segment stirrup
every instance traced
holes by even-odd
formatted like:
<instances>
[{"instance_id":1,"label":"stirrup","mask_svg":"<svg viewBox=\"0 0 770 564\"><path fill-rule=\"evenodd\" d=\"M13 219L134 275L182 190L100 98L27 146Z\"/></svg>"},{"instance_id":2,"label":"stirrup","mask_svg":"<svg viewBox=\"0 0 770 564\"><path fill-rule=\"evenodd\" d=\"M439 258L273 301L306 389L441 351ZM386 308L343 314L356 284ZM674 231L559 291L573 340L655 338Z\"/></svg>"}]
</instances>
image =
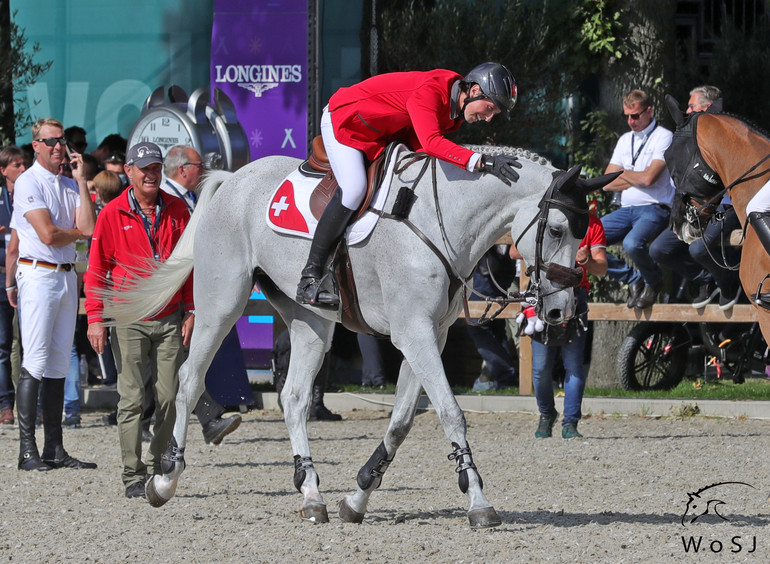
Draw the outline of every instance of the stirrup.
<instances>
[{"instance_id":1,"label":"stirrup","mask_svg":"<svg viewBox=\"0 0 770 564\"><path fill-rule=\"evenodd\" d=\"M770 292L762 292L762 287L766 280L770 278L770 274L766 274L763 278L758 285L756 293L752 297L753 303L760 307L764 309L770 310Z\"/></svg>"},{"instance_id":2,"label":"stirrup","mask_svg":"<svg viewBox=\"0 0 770 564\"><path fill-rule=\"evenodd\" d=\"M339 308L339 296L333 292L331 292L323 287L324 283L330 275L326 274L322 278L306 277L301 278L298 287L296 301L301 304L306 304L325 309L336 310Z\"/></svg>"}]
</instances>

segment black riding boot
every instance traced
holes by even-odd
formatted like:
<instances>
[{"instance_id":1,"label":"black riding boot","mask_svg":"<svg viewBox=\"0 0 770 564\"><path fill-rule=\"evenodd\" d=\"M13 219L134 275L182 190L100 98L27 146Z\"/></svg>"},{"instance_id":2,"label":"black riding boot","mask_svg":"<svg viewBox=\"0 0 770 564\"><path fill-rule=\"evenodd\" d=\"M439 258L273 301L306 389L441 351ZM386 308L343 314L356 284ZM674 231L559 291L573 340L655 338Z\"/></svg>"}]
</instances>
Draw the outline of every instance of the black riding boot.
<instances>
[{"instance_id":1,"label":"black riding boot","mask_svg":"<svg viewBox=\"0 0 770 564\"><path fill-rule=\"evenodd\" d=\"M336 310L339 306L339 297L334 292L321 287L324 280L323 269L327 259L344 233L348 223L355 211L344 207L341 200L341 190L338 188L322 214L316 229L307 261L301 275L296 298L299 303L312 305Z\"/></svg>"},{"instance_id":2,"label":"black riding boot","mask_svg":"<svg viewBox=\"0 0 770 564\"><path fill-rule=\"evenodd\" d=\"M41 398L45 441L42 456L42 461L54 468L94 469L98 466L94 463L83 462L72 457L66 452L63 445L62 422L62 412L64 400L64 391L65 379L42 378Z\"/></svg>"},{"instance_id":3,"label":"black riding boot","mask_svg":"<svg viewBox=\"0 0 770 564\"><path fill-rule=\"evenodd\" d=\"M46 471L52 468L41 460L35 438L35 422L37 414L37 404L40 381L34 378L26 369L22 367L16 392L16 398L20 436L20 451L18 465L19 470L33 470Z\"/></svg>"},{"instance_id":4,"label":"black riding boot","mask_svg":"<svg viewBox=\"0 0 770 564\"><path fill-rule=\"evenodd\" d=\"M766 212L751 212L748 217L748 222L750 223L767 253L770 254L770 213Z\"/></svg>"},{"instance_id":5,"label":"black riding boot","mask_svg":"<svg viewBox=\"0 0 770 564\"><path fill-rule=\"evenodd\" d=\"M329 355L327 354L322 366L314 381L312 393L310 412L310 420L338 421L342 419L341 415L331 412L323 403L324 394L328 384L330 372L328 364Z\"/></svg>"}]
</instances>

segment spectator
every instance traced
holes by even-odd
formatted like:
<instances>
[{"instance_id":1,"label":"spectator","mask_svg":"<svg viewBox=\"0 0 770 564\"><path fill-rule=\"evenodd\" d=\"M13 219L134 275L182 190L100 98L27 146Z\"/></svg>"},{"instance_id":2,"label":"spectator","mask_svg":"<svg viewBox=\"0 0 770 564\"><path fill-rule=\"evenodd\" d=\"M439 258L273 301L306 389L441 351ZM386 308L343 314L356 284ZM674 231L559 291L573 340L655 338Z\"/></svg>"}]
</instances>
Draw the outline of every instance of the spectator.
<instances>
[{"instance_id":1,"label":"spectator","mask_svg":"<svg viewBox=\"0 0 770 564\"><path fill-rule=\"evenodd\" d=\"M5 291L0 296L0 424L14 424L13 410L15 398L14 385L12 379L12 369L11 358L12 354L15 310L10 303ZM11 231L10 224L13 208L13 196L16 179L26 170L23 153L18 147L11 145L0 151L0 171L5 181L0 192L0 232L3 236L1 266L5 269L6 250L11 239Z\"/></svg>"},{"instance_id":2,"label":"spectator","mask_svg":"<svg viewBox=\"0 0 770 564\"><path fill-rule=\"evenodd\" d=\"M607 273L610 277L627 284L629 288L628 308L645 309L654 303L663 281L661 270L649 255L649 245L668 225L674 190L664 159L664 153L671 143L673 135L670 131L659 125L653 116L653 108L647 94L640 90L631 90L623 100L623 115L628 123L630 131L622 135L618 141L605 173L623 171L619 177L604 187L604 191L621 192L621 207L602 218L608 245L622 242L623 248L634 263L636 270L611 254L607 253L608 268Z\"/></svg>"},{"instance_id":3,"label":"spectator","mask_svg":"<svg viewBox=\"0 0 770 564\"><path fill-rule=\"evenodd\" d=\"M564 414L562 422L562 438L567 439L583 437L576 428L582 416L581 407L586 378L584 363L587 321L587 297L590 286L586 274L602 276L607 272L606 241L601 222L591 213L587 233L580 244L577 255L577 264L583 268L584 273L581 285L574 290L577 303L576 310L579 314L561 332L568 331L559 337L550 334L551 325L541 333L532 332L531 327L525 329L525 333L532 335L532 367L533 385L540 415L535 438L548 438L552 436L552 428L558 417L554 400L554 385L552 375L557 355L560 351L565 372L564 389ZM535 309L530 307L532 311L524 313L520 318L525 317L530 320Z\"/></svg>"},{"instance_id":4,"label":"spectator","mask_svg":"<svg viewBox=\"0 0 770 564\"><path fill-rule=\"evenodd\" d=\"M126 139L116 133L106 136L99 145L92 153L102 164L110 155L119 153L125 156L127 148L127 143Z\"/></svg>"},{"instance_id":5,"label":"spectator","mask_svg":"<svg viewBox=\"0 0 770 564\"><path fill-rule=\"evenodd\" d=\"M123 465L122 479L126 497L145 497L144 485L149 467L152 474L161 474L161 456L172 437L175 414L175 399L178 387L178 369L182 361L183 347L189 344L193 324L192 281L191 277L164 309L155 316L115 330L113 343L119 375L117 387L120 398L117 415ZM162 161L160 148L153 143L141 142L130 148L124 169L131 182L130 188L104 207L97 219L86 278L86 311L88 318L88 338L95 351L102 355L108 334L102 316L103 306L99 293L109 275L117 290L139 274L135 271L149 260L163 261L168 258L189 220L189 214L180 199L161 193ZM142 460L142 416L145 391L144 382L148 362L152 365L156 404L154 435L150 445L146 464Z\"/></svg>"},{"instance_id":6,"label":"spectator","mask_svg":"<svg viewBox=\"0 0 770 564\"><path fill-rule=\"evenodd\" d=\"M728 193L726 193L716 212L722 216L722 220L709 222L705 228L703 237L688 245L682 241L670 230L665 230L658 236L650 247L650 256L660 265L666 267L694 283L698 289L691 305L696 308L705 307L719 294L719 309L726 310L732 308L743 294L737 271L725 267L739 265L741 251L740 247L732 247L722 244L729 241L729 234L740 227L740 222L735 213ZM721 89L704 84L691 90L686 113L705 112L716 113L722 111Z\"/></svg>"},{"instance_id":7,"label":"spectator","mask_svg":"<svg viewBox=\"0 0 770 564\"><path fill-rule=\"evenodd\" d=\"M197 199L195 195L204 168L200 154L194 148L187 146L173 146L168 152L164 160L164 171L166 179L160 188L165 192L181 199L187 207L190 214L194 211ZM226 412L225 408L214 399L206 389L195 406L194 411L202 427L203 436L206 443L220 444L224 437L234 431L241 424L241 417L238 413L222 420L222 415Z\"/></svg>"},{"instance_id":8,"label":"spectator","mask_svg":"<svg viewBox=\"0 0 770 564\"><path fill-rule=\"evenodd\" d=\"M86 131L81 126L71 126L64 130L64 134L67 140L67 144L71 150L81 154L85 153L88 145Z\"/></svg>"},{"instance_id":9,"label":"spectator","mask_svg":"<svg viewBox=\"0 0 770 564\"><path fill-rule=\"evenodd\" d=\"M124 189L124 185L118 174L114 172L105 170L96 175L93 181L93 185L96 198L95 203L97 214L107 203L120 195Z\"/></svg>"},{"instance_id":10,"label":"spectator","mask_svg":"<svg viewBox=\"0 0 770 564\"><path fill-rule=\"evenodd\" d=\"M489 372L489 381L485 382L481 376L474 384L473 391L482 391L515 386L518 382L515 369L516 362L509 348L505 328L505 321L496 319L483 325L468 324L467 329ZM480 261L474 273L473 288L483 296L473 294L470 300L482 300L482 296L497 297L505 297L505 290L510 286L516 276L516 262L509 255L509 247L500 244L487 251Z\"/></svg>"},{"instance_id":11,"label":"spectator","mask_svg":"<svg viewBox=\"0 0 770 564\"><path fill-rule=\"evenodd\" d=\"M82 157L78 154L72 155L73 180L60 174L61 165L67 162L62 124L56 120L45 118L37 121L32 127L32 145L37 157L35 164L16 181L12 224L19 234L19 257L16 272L6 272L6 282L10 300L18 300L22 341L24 345L24 354L17 392L17 407L20 436L19 469L44 471L53 468L96 468L96 464L83 462L72 457L64 449L62 437L62 415L65 379L73 341L78 304L77 276L73 268L76 240L90 237L94 229L95 213L83 174ZM38 390L41 396L45 441L41 460L35 439Z\"/></svg>"}]
</instances>

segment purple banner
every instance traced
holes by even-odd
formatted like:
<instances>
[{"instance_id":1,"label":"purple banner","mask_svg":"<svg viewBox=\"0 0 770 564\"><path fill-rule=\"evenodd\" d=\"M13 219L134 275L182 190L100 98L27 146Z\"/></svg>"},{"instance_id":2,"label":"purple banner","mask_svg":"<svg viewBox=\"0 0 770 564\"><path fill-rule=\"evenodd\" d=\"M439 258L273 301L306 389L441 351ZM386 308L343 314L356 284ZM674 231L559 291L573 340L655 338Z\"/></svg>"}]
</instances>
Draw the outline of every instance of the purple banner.
<instances>
[{"instance_id":1,"label":"purple banner","mask_svg":"<svg viewBox=\"0 0 770 564\"><path fill-rule=\"evenodd\" d=\"M284 155L305 158L307 154L307 114L308 92L307 61L308 23L307 0L279 0L256 2L252 0L215 0L211 50L211 85L225 92L234 103L238 117L248 137L252 159L273 155Z\"/></svg>"}]
</instances>

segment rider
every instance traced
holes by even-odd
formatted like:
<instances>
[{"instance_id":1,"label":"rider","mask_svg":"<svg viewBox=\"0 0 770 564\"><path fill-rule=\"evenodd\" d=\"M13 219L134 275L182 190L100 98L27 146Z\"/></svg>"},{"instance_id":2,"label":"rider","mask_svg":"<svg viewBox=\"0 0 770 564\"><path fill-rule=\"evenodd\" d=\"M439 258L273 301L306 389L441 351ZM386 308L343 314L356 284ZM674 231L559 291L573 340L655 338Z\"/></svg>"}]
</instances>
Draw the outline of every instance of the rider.
<instances>
[{"instance_id":1,"label":"rider","mask_svg":"<svg viewBox=\"0 0 770 564\"><path fill-rule=\"evenodd\" d=\"M339 187L320 218L297 291L297 302L337 310L340 297L321 286L323 267L329 255L344 232L348 222L365 195L367 183L365 159L374 160L391 141L402 141L412 148L469 170L493 174L509 185L520 177L514 169L522 167L514 157L481 155L448 140L443 135L458 130L463 120L470 123L490 120L500 112L508 117L517 100L516 80L506 67L498 63L488 62L477 66L464 77L450 70L419 71L392 73L375 76L355 85L337 90L324 109L321 121L321 131L327 155Z\"/></svg>"}]
</instances>

